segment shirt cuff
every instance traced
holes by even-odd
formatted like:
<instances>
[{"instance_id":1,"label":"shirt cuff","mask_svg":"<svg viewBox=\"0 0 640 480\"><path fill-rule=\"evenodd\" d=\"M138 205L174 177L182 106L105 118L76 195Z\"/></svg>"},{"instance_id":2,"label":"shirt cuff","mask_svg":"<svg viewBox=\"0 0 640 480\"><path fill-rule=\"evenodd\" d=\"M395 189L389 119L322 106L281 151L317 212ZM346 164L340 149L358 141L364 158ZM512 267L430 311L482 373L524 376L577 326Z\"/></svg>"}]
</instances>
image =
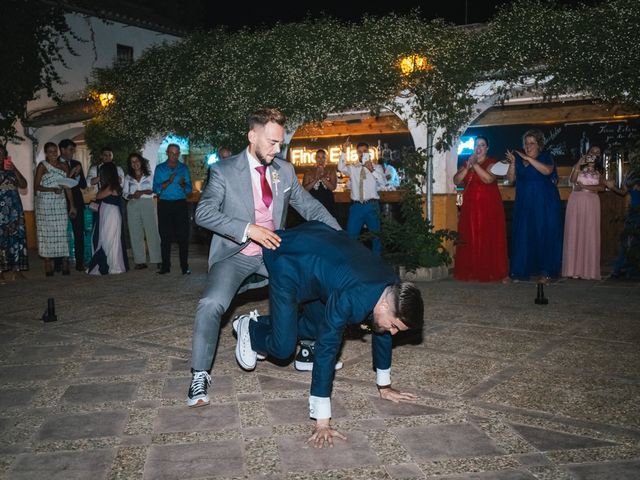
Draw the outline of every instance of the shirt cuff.
<instances>
[{"instance_id":1,"label":"shirt cuff","mask_svg":"<svg viewBox=\"0 0 640 480\"><path fill-rule=\"evenodd\" d=\"M250 225L250 223L249 222L245 228L241 242L242 243L246 242L248 238L248 229Z\"/></svg>"},{"instance_id":2,"label":"shirt cuff","mask_svg":"<svg viewBox=\"0 0 640 480\"><path fill-rule=\"evenodd\" d=\"M311 395L309 398L309 405L310 417L317 420L330 419L331 417L331 402L330 397L319 397Z\"/></svg>"},{"instance_id":3,"label":"shirt cuff","mask_svg":"<svg viewBox=\"0 0 640 480\"><path fill-rule=\"evenodd\" d=\"M376 384L382 386L390 385L391 383L391 378L390 374L391 370L390 368L388 369L376 369Z\"/></svg>"}]
</instances>

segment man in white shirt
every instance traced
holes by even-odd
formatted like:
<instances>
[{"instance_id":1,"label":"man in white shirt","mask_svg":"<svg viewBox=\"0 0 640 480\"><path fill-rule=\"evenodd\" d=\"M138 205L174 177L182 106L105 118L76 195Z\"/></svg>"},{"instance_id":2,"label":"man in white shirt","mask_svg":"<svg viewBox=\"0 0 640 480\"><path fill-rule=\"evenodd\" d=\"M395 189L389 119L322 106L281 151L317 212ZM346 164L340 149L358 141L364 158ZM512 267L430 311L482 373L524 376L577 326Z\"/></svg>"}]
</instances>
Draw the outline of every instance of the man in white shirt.
<instances>
[{"instance_id":1,"label":"man in white shirt","mask_svg":"<svg viewBox=\"0 0 640 480\"><path fill-rule=\"evenodd\" d=\"M94 187L98 190L102 187L99 183L99 170L103 163L113 162L114 155L113 154L113 150L109 147L102 147L100 154L100 162L98 165L94 165L90 167L86 178L87 183L89 187ZM119 181L122 187L124 183L124 179L125 175L123 169L119 166L117 166L117 170Z\"/></svg>"},{"instance_id":2,"label":"man in white shirt","mask_svg":"<svg viewBox=\"0 0 640 480\"><path fill-rule=\"evenodd\" d=\"M375 233L380 231L380 211L378 191L384 188L386 180L380 165L374 165L370 157L368 144L363 142L357 144L358 163L347 165L346 152L349 145L349 137L342 147L342 152L339 159L338 166L339 171L349 176L351 189L351 204L347 226L347 234L354 239L358 239L363 225L367 225L370 232ZM372 251L377 255L381 255L381 241L375 236L372 242Z\"/></svg>"}]
</instances>

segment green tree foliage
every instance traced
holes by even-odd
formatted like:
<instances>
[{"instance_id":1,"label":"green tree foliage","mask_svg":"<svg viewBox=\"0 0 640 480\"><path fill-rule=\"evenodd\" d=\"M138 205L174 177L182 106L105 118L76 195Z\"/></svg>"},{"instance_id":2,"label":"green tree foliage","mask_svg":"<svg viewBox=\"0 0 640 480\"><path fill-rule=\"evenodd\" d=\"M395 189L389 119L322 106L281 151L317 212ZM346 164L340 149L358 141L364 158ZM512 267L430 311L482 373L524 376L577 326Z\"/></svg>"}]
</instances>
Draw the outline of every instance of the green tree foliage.
<instances>
[{"instance_id":1,"label":"green tree foliage","mask_svg":"<svg viewBox=\"0 0 640 480\"><path fill-rule=\"evenodd\" d=\"M404 176L400 188L402 195L399 218L383 217L379 235L383 248L383 255L391 264L404 266L407 271L414 271L419 267L431 267L451 264L451 257L444 245L446 241L454 241L457 237L455 232L445 229L434 230L433 225L423 219L423 197L416 192L423 192L426 179L424 166L428 158L427 154L422 148L415 151L407 150L403 151L403 168Z\"/></svg>"},{"instance_id":2,"label":"green tree foliage","mask_svg":"<svg viewBox=\"0 0 640 480\"><path fill-rule=\"evenodd\" d=\"M558 95L579 93L606 102L624 103L635 107L640 106L640 79L637 74L640 68L640 51L637 47L640 42L640 2L633 0L606 0L595 6L572 8L558 6L551 2L539 0L515 2L512 6L503 8L480 35L476 48L487 64L487 77L500 81L499 92L503 97L510 97L513 91L526 88L547 98L552 98Z\"/></svg>"},{"instance_id":3,"label":"green tree foliage","mask_svg":"<svg viewBox=\"0 0 640 480\"><path fill-rule=\"evenodd\" d=\"M292 126L306 121L321 120L330 112L354 108L381 109L393 96L399 81L398 69L389 68L393 54L372 32L377 25L371 21L357 27L327 18L315 21L278 25L268 30L253 31L245 30L231 34L221 30L208 33L197 33L180 42L150 49L132 66L115 66L111 69L97 71L96 90L115 92L116 102L105 111L106 127L117 133L128 133L142 139L170 132L188 136L193 140L217 145L226 144L238 148L246 142L246 114L255 108L266 105L277 106L290 118Z\"/></svg>"},{"instance_id":4,"label":"green tree foliage","mask_svg":"<svg viewBox=\"0 0 640 480\"><path fill-rule=\"evenodd\" d=\"M245 115L256 106L277 106L291 118L291 129L303 122L323 120L328 113L352 109L368 109L375 113L383 108L407 112L414 121L438 129L437 148L447 149L472 116L478 96L497 94L502 100L523 89L552 99L560 94L581 92L603 101L640 105L640 48L640 3L635 0L607 0L594 7L568 8L548 1L530 0L506 5L491 22L482 28L460 28L438 21L426 22L417 15L366 17L359 24L344 23L328 17L256 30L198 32L179 42L150 49L132 66L119 66L96 72L95 88L116 93L117 102L105 112L103 127L138 140L172 132L214 145L229 144L237 148L245 143ZM427 58L428 66L403 76L399 67L400 58L411 54ZM478 93L480 84L493 86Z\"/></svg>"},{"instance_id":5,"label":"green tree foliage","mask_svg":"<svg viewBox=\"0 0 640 480\"><path fill-rule=\"evenodd\" d=\"M38 91L43 90L54 99L59 100L56 90L61 81L60 72L56 70L56 65L64 65L63 55L67 52L74 53L71 43L74 39L64 16L64 11L57 3L34 0L3 0L0 18L0 29L3 39L0 48L0 63L3 67L4 74L0 83L0 139L5 143L11 140L19 140L15 126L16 119L23 119L26 114L27 102L33 99Z\"/></svg>"}]
</instances>

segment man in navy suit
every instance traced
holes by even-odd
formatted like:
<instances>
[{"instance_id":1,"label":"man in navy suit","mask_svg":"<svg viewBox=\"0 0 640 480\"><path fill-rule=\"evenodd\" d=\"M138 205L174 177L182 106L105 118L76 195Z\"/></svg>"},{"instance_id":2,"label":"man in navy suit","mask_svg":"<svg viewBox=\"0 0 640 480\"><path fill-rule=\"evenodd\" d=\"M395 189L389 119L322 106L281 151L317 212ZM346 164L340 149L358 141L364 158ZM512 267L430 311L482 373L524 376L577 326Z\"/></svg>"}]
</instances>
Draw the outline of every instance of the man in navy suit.
<instances>
[{"instance_id":1,"label":"man in navy suit","mask_svg":"<svg viewBox=\"0 0 640 480\"><path fill-rule=\"evenodd\" d=\"M273 250L264 249L263 258L270 277L270 316L258 316L256 312L235 319L233 326L237 334L236 358L243 369L248 370L255 368L258 353L280 359L288 359L294 353L298 339L315 339L315 353L309 402L311 418L317 419L314 432L308 441L321 448L326 444L333 446L333 437L347 438L330 426L331 406L330 401L335 365L346 325L360 323L371 318L373 331L372 350L377 386L382 398L396 402L416 400L415 395L391 388L390 370L391 366L392 336L399 331L422 327L424 308L421 292L411 283L401 282L392 269L381 259L344 232L335 230L321 223L312 221L285 231L278 231L281 246Z\"/></svg>"}]
</instances>

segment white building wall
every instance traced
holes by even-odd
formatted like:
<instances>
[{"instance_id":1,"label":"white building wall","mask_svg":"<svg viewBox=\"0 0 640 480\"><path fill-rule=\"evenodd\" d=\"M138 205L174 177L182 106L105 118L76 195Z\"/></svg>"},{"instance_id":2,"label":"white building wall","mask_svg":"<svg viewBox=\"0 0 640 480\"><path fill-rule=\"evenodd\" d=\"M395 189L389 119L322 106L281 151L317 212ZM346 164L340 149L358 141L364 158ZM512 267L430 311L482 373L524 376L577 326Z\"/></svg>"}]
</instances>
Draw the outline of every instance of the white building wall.
<instances>
[{"instance_id":1,"label":"white building wall","mask_svg":"<svg viewBox=\"0 0 640 480\"><path fill-rule=\"evenodd\" d=\"M179 37L137 27L76 13L70 13L66 15L67 22L74 34L84 41L77 41L70 37L70 44L77 54L77 57L65 50L64 59L68 68L61 64L56 65L56 69L62 78L64 83L56 88L66 100L70 100L83 97L85 93L85 88L94 68L103 68L111 66L116 59L117 45L121 44L133 47L134 60L139 58L143 51L153 45L175 42ZM55 102L42 91L39 98L27 104L29 112L54 106Z\"/></svg>"},{"instance_id":2,"label":"white building wall","mask_svg":"<svg viewBox=\"0 0 640 480\"><path fill-rule=\"evenodd\" d=\"M87 83L91 79L93 68L103 68L111 66L116 59L117 44L133 47L134 60L140 57L144 50L154 45L175 42L179 37L117 22L105 20L77 13L70 13L65 16L73 33L85 41L77 41L70 37L70 43L77 56L65 51L64 58L67 67L61 64L56 65L56 70L64 82L55 88L65 102L85 98ZM17 129L19 135L26 140L18 144L8 144L8 150L18 168L28 181L28 188L20 192L24 210L34 210L34 196L33 181L36 165L44 159L43 147L45 143L50 141L56 143L65 138L72 139L84 132L84 124L80 122L70 124L46 126L25 132L23 126L18 122ZM37 93L37 98L26 105L29 114L56 106L56 102L43 90ZM79 151L77 157L84 165L86 176L88 164L87 149ZM34 136L37 141L35 153L30 136Z\"/></svg>"}]
</instances>

